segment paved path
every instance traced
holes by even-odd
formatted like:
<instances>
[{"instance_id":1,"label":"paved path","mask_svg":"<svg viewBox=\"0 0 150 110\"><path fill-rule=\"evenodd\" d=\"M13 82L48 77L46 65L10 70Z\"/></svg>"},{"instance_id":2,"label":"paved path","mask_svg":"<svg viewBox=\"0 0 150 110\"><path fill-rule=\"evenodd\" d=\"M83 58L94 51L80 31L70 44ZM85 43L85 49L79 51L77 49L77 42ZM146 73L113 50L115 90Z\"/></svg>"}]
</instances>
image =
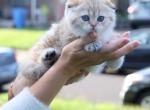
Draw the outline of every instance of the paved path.
<instances>
[{"instance_id":1,"label":"paved path","mask_svg":"<svg viewBox=\"0 0 150 110\"><path fill-rule=\"evenodd\" d=\"M106 102L120 103L121 101L119 97L119 93L123 82L124 76L109 75L105 75L101 74L103 75L89 75L88 77L81 81L77 83L64 87L61 91L58 96L65 98L72 99L80 98L82 99L86 99L90 101L97 102L105 103Z\"/></svg>"}]
</instances>

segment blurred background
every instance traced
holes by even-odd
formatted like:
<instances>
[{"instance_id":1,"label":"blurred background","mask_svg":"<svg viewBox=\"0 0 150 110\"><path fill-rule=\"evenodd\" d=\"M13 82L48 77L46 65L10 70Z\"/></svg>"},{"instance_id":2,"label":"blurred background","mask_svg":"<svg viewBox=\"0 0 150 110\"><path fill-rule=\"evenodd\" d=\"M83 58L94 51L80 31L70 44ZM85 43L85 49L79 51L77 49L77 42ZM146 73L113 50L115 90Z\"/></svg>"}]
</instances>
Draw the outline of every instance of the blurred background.
<instances>
[{"instance_id":1,"label":"blurred background","mask_svg":"<svg viewBox=\"0 0 150 110\"><path fill-rule=\"evenodd\" d=\"M83 80L79 82L65 87L61 90L56 99L52 105L52 109L57 110L65 110L69 106L71 110L81 109L80 107L87 110L148 110L150 107L150 0L112 0L116 5L117 20L115 30L118 34L127 31L131 31L131 40L138 40L141 42L141 46L136 49L132 52L126 56L124 65L117 71L111 71L106 68L104 69L103 73L97 74L91 74ZM4 104L7 100L7 90L10 84L15 78L21 62L23 62L26 56L27 52L44 33L47 29L48 30L52 23L58 21L63 17L65 0L0 0L0 93L0 105ZM123 105L133 105L131 106L121 106ZM141 106L145 108L139 108L138 106Z\"/></svg>"},{"instance_id":2,"label":"blurred background","mask_svg":"<svg viewBox=\"0 0 150 110\"><path fill-rule=\"evenodd\" d=\"M22 26L24 21L26 23L24 24L26 27L35 26L48 26L54 21L61 20L59 19L63 16L65 0L1 0L0 3L0 18L1 22L0 23L0 27L15 27L20 28L18 27L19 23L19 20L22 18ZM144 20L148 22L149 24L149 0L112 0L116 5L117 9L117 13L118 17L117 22L117 29L121 29L136 28L140 27L144 25L148 25L148 24L141 21L142 20ZM135 24L132 23L134 19L140 21L139 23ZM21 20L20 23L21 25Z\"/></svg>"},{"instance_id":3,"label":"blurred background","mask_svg":"<svg viewBox=\"0 0 150 110\"><path fill-rule=\"evenodd\" d=\"M13 27L20 28L18 27L19 23L19 21L21 18L20 25L22 21L22 26L22 27L27 26L27 27L34 26L49 26L51 22L56 21L54 20L59 20L63 15L64 6L64 2L63 1L59 2L59 0L1 0L0 3L0 19L2 20L0 24L1 27ZM24 25L23 23L24 21L25 23ZM19 18L20 16L20 19Z\"/></svg>"}]
</instances>

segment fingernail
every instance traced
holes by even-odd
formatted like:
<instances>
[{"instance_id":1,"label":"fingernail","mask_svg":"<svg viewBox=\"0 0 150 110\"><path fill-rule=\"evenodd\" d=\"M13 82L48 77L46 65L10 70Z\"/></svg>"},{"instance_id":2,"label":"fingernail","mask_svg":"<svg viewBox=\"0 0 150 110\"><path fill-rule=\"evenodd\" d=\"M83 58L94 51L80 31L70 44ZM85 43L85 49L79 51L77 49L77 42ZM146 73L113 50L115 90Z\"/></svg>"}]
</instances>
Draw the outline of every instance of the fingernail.
<instances>
[{"instance_id":1,"label":"fingernail","mask_svg":"<svg viewBox=\"0 0 150 110\"><path fill-rule=\"evenodd\" d=\"M136 41L134 46L137 47L141 45L141 42L140 41Z\"/></svg>"},{"instance_id":2,"label":"fingernail","mask_svg":"<svg viewBox=\"0 0 150 110\"><path fill-rule=\"evenodd\" d=\"M123 39L123 44L125 44L129 43L129 39L128 38L124 38L126 39Z\"/></svg>"},{"instance_id":3,"label":"fingernail","mask_svg":"<svg viewBox=\"0 0 150 110\"><path fill-rule=\"evenodd\" d=\"M130 36L131 32L130 31L127 32Z\"/></svg>"},{"instance_id":4,"label":"fingernail","mask_svg":"<svg viewBox=\"0 0 150 110\"><path fill-rule=\"evenodd\" d=\"M125 33L124 37L129 38L131 33L130 31L129 31Z\"/></svg>"}]
</instances>

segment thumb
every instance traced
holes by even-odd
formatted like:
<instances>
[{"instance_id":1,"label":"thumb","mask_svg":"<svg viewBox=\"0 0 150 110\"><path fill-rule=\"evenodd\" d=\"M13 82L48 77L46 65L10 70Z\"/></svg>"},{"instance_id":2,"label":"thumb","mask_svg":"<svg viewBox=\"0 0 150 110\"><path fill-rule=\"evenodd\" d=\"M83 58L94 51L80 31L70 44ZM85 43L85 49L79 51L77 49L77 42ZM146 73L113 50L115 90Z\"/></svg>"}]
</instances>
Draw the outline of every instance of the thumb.
<instances>
[{"instance_id":1,"label":"thumb","mask_svg":"<svg viewBox=\"0 0 150 110\"><path fill-rule=\"evenodd\" d=\"M95 33L90 33L90 34L84 37L79 38L77 43L79 44L77 46L81 48L82 48L86 45L95 41L97 37L97 34Z\"/></svg>"}]
</instances>

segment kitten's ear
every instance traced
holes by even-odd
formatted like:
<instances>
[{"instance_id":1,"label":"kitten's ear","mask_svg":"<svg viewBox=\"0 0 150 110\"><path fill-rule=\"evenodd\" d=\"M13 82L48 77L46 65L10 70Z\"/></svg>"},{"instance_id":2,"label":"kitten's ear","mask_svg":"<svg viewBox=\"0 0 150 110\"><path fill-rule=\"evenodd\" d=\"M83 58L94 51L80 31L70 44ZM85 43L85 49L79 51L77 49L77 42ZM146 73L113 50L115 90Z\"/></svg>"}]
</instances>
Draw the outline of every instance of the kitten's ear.
<instances>
[{"instance_id":1,"label":"kitten's ear","mask_svg":"<svg viewBox=\"0 0 150 110\"><path fill-rule=\"evenodd\" d=\"M79 2L78 1L66 0L66 4L67 8L73 8L79 5Z\"/></svg>"},{"instance_id":2,"label":"kitten's ear","mask_svg":"<svg viewBox=\"0 0 150 110\"><path fill-rule=\"evenodd\" d=\"M73 4L69 4L68 3L67 8L73 8L75 6Z\"/></svg>"},{"instance_id":3,"label":"kitten's ear","mask_svg":"<svg viewBox=\"0 0 150 110\"><path fill-rule=\"evenodd\" d=\"M106 2L105 3L111 8L115 10L116 10L116 1L118 0L106 0Z\"/></svg>"},{"instance_id":4,"label":"kitten's ear","mask_svg":"<svg viewBox=\"0 0 150 110\"><path fill-rule=\"evenodd\" d=\"M67 6L67 8L74 8L75 7L79 5L77 4L68 3Z\"/></svg>"}]
</instances>

